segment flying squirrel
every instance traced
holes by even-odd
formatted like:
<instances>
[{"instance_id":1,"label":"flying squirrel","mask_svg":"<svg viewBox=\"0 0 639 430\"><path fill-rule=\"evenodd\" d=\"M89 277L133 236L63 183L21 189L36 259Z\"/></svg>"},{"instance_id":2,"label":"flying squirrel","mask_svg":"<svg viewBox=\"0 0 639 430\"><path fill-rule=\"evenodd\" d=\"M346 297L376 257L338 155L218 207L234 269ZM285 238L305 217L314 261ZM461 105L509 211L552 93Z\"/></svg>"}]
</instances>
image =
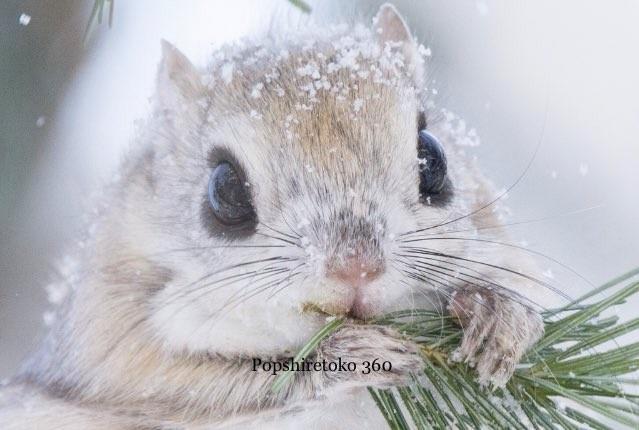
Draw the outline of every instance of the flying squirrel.
<instances>
[{"instance_id":1,"label":"flying squirrel","mask_svg":"<svg viewBox=\"0 0 639 430\"><path fill-rule=\"evenodd\" d=\"M463 328L463 340L451 359L474 365L480 384L504 386L526 349L544 333L538 308L547 294L534 279L535 262L490 244L503 223L497 210L499 197L460 143L464 138L429 102L426 88L429 50L418 44L393 5L382 5L370 26L338 26L226 45L215 52L205 67L195 67L178 49L163 41L152 112L145 121L115 181L104 190L100 207L63 286L69 291L56 309L56 317L44 342L0 392L0 429L150 430L232 428L385 428L385 421L365 388L403 386L422 368L417 346L393 329L363 322L392 311L430 307L452 314ZM330 317L345 317L348 323L321 342L311 360L362 362L390 362L388 372L296 371L289 385L273 393L274 374L253 367L254 358L274 363L293 356Z\"/></svg>"}]
</instances>

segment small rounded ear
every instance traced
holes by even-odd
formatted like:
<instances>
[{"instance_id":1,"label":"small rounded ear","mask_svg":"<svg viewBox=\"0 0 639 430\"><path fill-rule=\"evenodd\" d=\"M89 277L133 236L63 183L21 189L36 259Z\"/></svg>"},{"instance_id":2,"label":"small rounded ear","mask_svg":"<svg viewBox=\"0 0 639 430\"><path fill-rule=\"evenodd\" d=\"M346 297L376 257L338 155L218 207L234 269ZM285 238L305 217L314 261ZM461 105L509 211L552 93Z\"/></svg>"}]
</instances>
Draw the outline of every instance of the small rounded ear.
<instances>
[{"instance_id":1,"label":"small rounded ear","mask_svg":"<svg viewBox=\"0 0 639 430\"><path fill-rule=\"evenodd\" d=\"M188 59L176 48L170 43L165 40L161 40L162 55L157 76L157 92L160 102L163 107L167 107L197 99L203 93L203 87L200 74Z\"/></svg>"},{"instance_id":2,"label":"small rounded ear","mask_svg":"<svg viewBox=\"0 0 639 430\"><path fill-rule=\"evenodd\" d=\"M373 19L373 28L376 34L377 39L382 48L388 43L402 43L402 50L409 70L418 84L421 84L423 72L423 60L419 53L417 44L413 38L405 21L399 13L394 5L387 3L383 3L380 7L377 13Z\"/></svg>"},{"instance_id":3,"label":"small rounded ear","mask_svg":"<svg viewBox=\"0 0 639 430\"><path fill-rule=\"evenodd\" d=\"M380 7L376 15L373 19L374 28L378 36L377 37L381 44L385 44L387 42L412 42L412 38L410 32L406 23L397 10L391 3L383 3Z\"/></svg>"}]
</instances>

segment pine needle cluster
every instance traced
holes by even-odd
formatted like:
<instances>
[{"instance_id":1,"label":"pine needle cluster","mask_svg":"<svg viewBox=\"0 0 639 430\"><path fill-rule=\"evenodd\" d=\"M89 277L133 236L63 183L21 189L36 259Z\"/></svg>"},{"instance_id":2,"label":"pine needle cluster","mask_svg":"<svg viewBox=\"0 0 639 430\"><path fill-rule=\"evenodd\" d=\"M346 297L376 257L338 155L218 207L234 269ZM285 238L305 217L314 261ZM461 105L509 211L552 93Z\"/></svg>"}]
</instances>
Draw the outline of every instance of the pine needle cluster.
<instances>
[{"instance_id":1,"label":"pine needle cluster","mask_svg":"<svg viewBox=\"0 0 639 430\"><path fill-rule=\"evenodd\" d=\"M494 390L477 384L474 370L465 364L451 363L448 358L459 344L463 333L452 317L429 310L413 310L391 313L373 322L393 327L419 344L424 362L422 374L415 376L410 386L383 390L370 388L370 392L391 429L429 428L490 429L611 429L639 427L639 395L632 393L632 387L639 384L636 372L639 365L639 342L624 343L621 337L639 329L639 318L622 322L615 316L605 316L612 306L620 305L639 292L638 269L618 277L565 306L544 312L545 335L525 356L506 387ZM308 356L323 339L340 328L344 319L334 319L316 334L294 359L299 360ZM280 389L291 375L283 374L276 380L274 389ZM596 296L606 296L602 299L592 300Z\"/></svg>"}]
</instances>

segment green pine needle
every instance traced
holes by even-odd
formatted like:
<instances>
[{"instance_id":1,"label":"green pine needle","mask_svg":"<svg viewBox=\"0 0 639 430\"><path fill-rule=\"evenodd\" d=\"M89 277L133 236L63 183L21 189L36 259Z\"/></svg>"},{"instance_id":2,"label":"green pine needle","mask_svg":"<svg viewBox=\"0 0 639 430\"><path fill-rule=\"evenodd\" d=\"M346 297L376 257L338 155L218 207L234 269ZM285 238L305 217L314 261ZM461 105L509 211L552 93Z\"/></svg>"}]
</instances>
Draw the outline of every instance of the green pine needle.
<instances>
[{"instance_id":1,"label":"green pine needle","mask_svg":"<svg viewBox=\"0 0 639 430\"><path fill-rule=\"evenodd\" d=\"M301 0L288 0L291 4L299 9L303 12L309 14L312 10L312 8L305 1Z\"/></svg>"},{"instance_id":2,"label":"green pine needle","mask_svg":"<svg viewBox=\"0 0 639 430\"><path fill-rule=\"evenodd\" d=\"M326 325L311 338L308 342L297 354L292 361L299 364L313 352L322 340L340 328L343 324L344 320L340 318L335 318ZM289 380L294 374L293 370L282 373L278 376L271 389L276 394Z\"/></svg>"},{"instance_id":3,"label":"green pine needle","mask_svg":"<svg viewBox=\"0 0 639 430\"><path fill-rule=\"evenodd\" d=\"M102 22L104 11L108 3L108 25L110 29L112 27L113 19L114 4L115 0L94 0L94 2L90 16L86 26L83 38L85 46L90 35L95 27ZM303 12L308 14L313 10L305 0L288 0L289 3Z\"/></svg>"},{"instance_id":4,"label":"green pine needle","mask_svg":"<svg viewBox=\"0 0 639 430\"><path fill-rule=\"evenodd\" d=\"M639 331L639 318L620 323L616 317L600 317L605 311L639 292L639 281L630 281L639 274L638 268L605 284L564 307L544 312L546 334L525 356L505 388L492 391L478 385L474 371L464 364L450 363L448 357L460 342L462 333L451 317L428 310L419 310L395 312L376 320L375 324L390 325L420 345L424 363L423 373L416 376L410 386L386 390L368 389L391 429L402 430L413 428L506 429L610 429L624 427L639 428L639 395L624 391L630 387L639 386L636 371L639 367L639 342L622 344L617 342L620 336ZM308 356L323 339L340 328L343 320L332 321L314 336L295 359ZM277 390L282 389L291 374L280 375L276 382ZM612 289L618 290L599 301L587 302L597 294L607 292ZM593 349L604 346L600 352Z\"/></svg>"},{"instance_id":5,"label":"green pine needle","mask_svg":"<svg viewBox=\"0 0 639 430\"><path fill-rule=\"evenodd\" d=\"M108 25L110 29L112 27L113 19L114 4L115 0L94 0L93 8L86 26L83 38L84 44L86 44L91 33L97 24L101 24L102 22L104 11L108 3L109 4L108 11Z\"/></svg>"}]
</instances>

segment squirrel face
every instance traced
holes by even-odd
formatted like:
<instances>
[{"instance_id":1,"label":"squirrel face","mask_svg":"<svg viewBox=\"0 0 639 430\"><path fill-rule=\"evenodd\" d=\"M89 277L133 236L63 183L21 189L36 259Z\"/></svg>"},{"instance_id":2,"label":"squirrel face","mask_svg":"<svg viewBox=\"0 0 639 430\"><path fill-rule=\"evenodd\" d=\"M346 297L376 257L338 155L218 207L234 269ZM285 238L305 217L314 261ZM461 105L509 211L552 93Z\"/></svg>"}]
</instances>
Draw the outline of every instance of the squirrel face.
<instances>
[{"instance_id":1,"label":"squirrel face","mask_svg":"<svg viewBox=\"0 0 639 430\"><path fill-rule=\"evenodd\" d=\"M148 259L171 272L170 280L149 298L150 319L159 337L172 349L224 354L280 354L294 351L332 314L368 319L394 309L412 308L429 301L424 283L414 277L401 251L403 235L443 222L454 213L462 213L468 204L455 190L455 160L428 130L423 97L423 57L398 15L378 17L374 28L337 29L330 35L311 34L296 40L222 48L207 69L197 70L178 50L165 42L157 82L156 111L143 132L150 150L142 163L145 179L127 184L127 197L134 202L127 217L136 228L137 246ZM445 243L448 252L463 252L463 244ZM459 228L471 221L462 220L454 226Z\"/></svg>"}]
</instances>

